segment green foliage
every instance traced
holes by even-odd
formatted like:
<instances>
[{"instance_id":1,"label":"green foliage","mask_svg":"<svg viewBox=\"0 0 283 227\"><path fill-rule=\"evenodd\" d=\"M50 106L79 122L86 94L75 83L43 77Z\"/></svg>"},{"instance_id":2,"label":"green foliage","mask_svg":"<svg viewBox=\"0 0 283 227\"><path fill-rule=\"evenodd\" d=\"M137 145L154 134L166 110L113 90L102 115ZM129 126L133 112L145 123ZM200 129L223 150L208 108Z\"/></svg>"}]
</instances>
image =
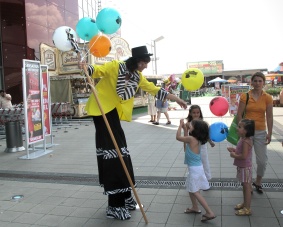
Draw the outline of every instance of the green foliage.
<instances>
[{"instance_id":1,"label":"green foliage","mask_svg":"<svg viewBox=\"0 0 283 227\"><path fill-rule=\"evenodd\" d=\"M283 88L270 88L266 90L266 94L267 93L275 97L279 95L282 89Z\"/></svg>"}]
</instances>

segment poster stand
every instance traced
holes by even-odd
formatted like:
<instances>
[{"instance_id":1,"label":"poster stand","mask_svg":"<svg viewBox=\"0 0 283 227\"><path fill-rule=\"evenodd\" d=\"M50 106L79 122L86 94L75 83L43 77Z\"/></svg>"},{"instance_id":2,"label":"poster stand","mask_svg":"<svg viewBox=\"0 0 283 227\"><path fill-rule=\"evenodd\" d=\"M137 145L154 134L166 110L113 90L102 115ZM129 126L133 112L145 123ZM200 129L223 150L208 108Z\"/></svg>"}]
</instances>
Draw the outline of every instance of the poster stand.
<instances>
[{"instance_id":1,"label":"poster stand","mask_svg":"<svg viewBox=\"0 0 283 227\"><path fill-rule=\"evenodd\" d=\"M25 146L26 148L27 154L18 159L34 159L50 153L53 151L51 150L47 150L46 137L51 135L51 131L52 125L51 125L50 102L49 96L50 90L48 71L48 65L40 65L40 61L35 61L23 59L23 94L25 118L25 128L26 142ZM39 142L43 142L43 149L36 149L34 144ZM28 149L31 147L33 149Z\"/></svg>"},{"instance_id":2,"label":"poster stand","mask_svg":"<svg viewBox=\"0 0 283 227\"><path fill-rule=\"evenodd\" d=\"M46 148L47 149L52 147L55 146L59 145L60 144L55 144L54 141L52 133L49 135L50 137L50 141L51 139L50 143L46 143L46 138L47 136L45 136L45 141L44 141ZM43 146L37 146L34 148L39 149L44 149L44 143Z\"/></svg>"},{"instance_id":3,"label":"poster stand","mask_svg":"<svg viewBox=\"0 0 283 227\"><path fill-rule=\"evenodd\" d=\"M46 147L46 145L43 150L37 150L35 146L34 145L33 143L32 146L32 150L31 148L30 150L26 144L27 155L25 155L18 158L21 159L35 159L42 156L50 153L54 151L52 150L47 150ZM28 151L32 151L31 153Z\"/></svg>"}]
</instances>

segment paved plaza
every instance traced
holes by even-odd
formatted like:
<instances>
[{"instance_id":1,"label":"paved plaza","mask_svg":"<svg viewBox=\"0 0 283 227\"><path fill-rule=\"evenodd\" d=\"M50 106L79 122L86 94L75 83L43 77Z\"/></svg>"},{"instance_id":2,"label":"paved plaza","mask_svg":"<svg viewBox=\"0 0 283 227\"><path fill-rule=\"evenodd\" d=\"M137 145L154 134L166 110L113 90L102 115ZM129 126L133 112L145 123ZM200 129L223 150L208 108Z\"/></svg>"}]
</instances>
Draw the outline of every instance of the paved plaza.
<instances>
[{"instance_id":1,"label":"paved plaza","mask_svg":"<svg viewBox=\"0 0 283 227\"><path fill-rule=\"evenodd\" d=\"M91 119L73 121L63 124L53 125L53 139L47 138L47 144L48 148L45 155L34 159L22 159L28 151L5 153L6 143L5 139L0 140L0 227L60 226L73 227L105 227L112 226L139 227L143 226L154 227L186 227L190 226L245 227L276 227L283 226L283 173L283 148L281 144L283 137L283 107L274 107L274 129L272 141L268 146L268 162L267 169L263 184L264 194L258 194L255 190L252 196L252 216L239 217L234 215L234 205L242 201L242 190L235 178L236 173L235 168L227 150L228 142L224 141L217 143L215 147L208 149L210 164L212 172L211 189L202 193L218 218L205 223L201 223L201 214L184 214L184 210L191 205L189 197L184 188L184 182L187 170L184 161L183 143L176 141L176 132L180 118L187 118L188 110L177 109L168 111L172 125L166 125L167 120L162 113L159 126L149 123L150 117L145 113L134 115L132 122L122 122L132 160L137 183L136 190L148 220L146 225L140 210L133 211L131 219L126 221L107 219L105 213L107 205L107 199L98 183L95 148L95 129ZM209 108L209 102L214 97L192 97L192 104L197 104L201 106L205 120L210 124L221 121L229 126L233 118L228 113L222 117L217 117L212 114ZM42 143L35 144L36 151L44 151ZM12 199L17 195L24 196L18 199ZM34 151L30 150L29 154L31 158Z\"/></svg>"}]
</instances>

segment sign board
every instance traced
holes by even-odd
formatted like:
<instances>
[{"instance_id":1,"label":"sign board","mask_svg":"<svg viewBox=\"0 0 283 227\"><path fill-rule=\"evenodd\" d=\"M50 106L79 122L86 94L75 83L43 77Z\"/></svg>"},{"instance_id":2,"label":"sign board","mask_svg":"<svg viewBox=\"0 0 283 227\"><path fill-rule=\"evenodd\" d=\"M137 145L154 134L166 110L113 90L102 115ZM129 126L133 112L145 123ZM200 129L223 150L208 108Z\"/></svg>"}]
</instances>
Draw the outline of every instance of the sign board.
<instances>
[{"instance_id":1,"label":"sign board","mask_svg":"<svg viewBox=\"0 0 283 227\"><path fill-rule=\"evenodd\" d=\"M23 91L25 115L26 136L28 145L44 140L43 132L43 128L44 122L43 123L42 96L42 79L40 65L40 61L35 61L23 59Z\"/></svg>"},{"instance_id":2,"label":"sign board","mask_svg":"<svg viewBox=\"0 0 283 227\"><path fill-rule=\"evenodd\" d=\"M247 93L250 89L250 86L248 85L243 86L233 85L225 85L221 87L222 89L222 93L224 90L224 97L226 97L228 101L229 105L229 113L232 115L236 115L237 113L240 99L240 95L243 93Z\"/></svg>"},{"instance_id":3,"label":"sign board","mask_svg":"<svg viewBox=\"0 0 283 227\"><path fill-rule=\"evenodd\" d=\"M224 66L223 65L223 60L219 60L215 61L210 61L192 62L188 62L187 64L187 68L196 68L200 69L203 73L204 75L215 74L221 74L223 71Z\"/></svg>"},{"instance_id":4,"label":"sign board","mask_svg":"<svg viewBox=\"0 0 283 227\"><path fill-rule=\"evenodd\" d=\"M44 120L44 130L45 136L50 135L51 135L51 116L50 97L50 82L48 72L48 66L46 65L41 65L41 70L43 86L42 85L43 98L43 102Z\"/></svg>"}]
</instances>

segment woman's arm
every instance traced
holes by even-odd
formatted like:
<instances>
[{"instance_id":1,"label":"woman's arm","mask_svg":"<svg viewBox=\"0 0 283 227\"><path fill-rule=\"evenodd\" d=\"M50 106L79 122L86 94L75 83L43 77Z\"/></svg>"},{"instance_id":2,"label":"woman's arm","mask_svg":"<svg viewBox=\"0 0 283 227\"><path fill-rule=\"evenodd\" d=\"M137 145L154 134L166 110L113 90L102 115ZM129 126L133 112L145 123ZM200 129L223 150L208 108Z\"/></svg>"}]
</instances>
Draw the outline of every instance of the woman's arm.
<instances>
[{"instance_id":1,"label":"woman's arm","mask_svg":"<svg viewBox=\"0 0 283 227\"><path fill-rule=\"evenodd\" d=\"M269 144L271 141L272 132L273 128L273 104L268 104L266 110L266 117L267 129L266 144Z\"/></svg>"},{"instance_id":2,"label":"woman's arm","mask_svg":"<svg viewBox=\"0 0 283 227\"><path fill-rule=\"evenodd\" d=\"M141 89L152 94L152 95L156 95L159 91L161 89L160 87L156 87L152 82L149 82L140 72L141 78L141 80L139 85ZM167 92L162 88L164 91L165 92L167 93L166 96L162 97L156 97L162 100L164 99L168 99L172 101L176 101L182 108L186 109L187 107L187 106L186 102L175 95L171 94L168 92Z\"/></svg>"},{"instance_id":3,"label":"woman's arm","mask_svg":"<svg viewBox=\"0 0 283 227\"><path fill-rule=\"evenodd\" d=\"M172 101L176 101L182 108L186 109L187 107L187 106L186 102L175 95L168 93L166 97L168 99Z\"/></svg>"},{"instance_id":4,"label":"woman's arm","mask_svg":"<svg viewBox=\"0 0 283 227\"><path fill-rule=\"evenodd\" d=\"M242 102L240 102L239 105L237 112L237 123L241 121L242 119L243 114L246 104Z\"/></svg>"}]
</instances>

